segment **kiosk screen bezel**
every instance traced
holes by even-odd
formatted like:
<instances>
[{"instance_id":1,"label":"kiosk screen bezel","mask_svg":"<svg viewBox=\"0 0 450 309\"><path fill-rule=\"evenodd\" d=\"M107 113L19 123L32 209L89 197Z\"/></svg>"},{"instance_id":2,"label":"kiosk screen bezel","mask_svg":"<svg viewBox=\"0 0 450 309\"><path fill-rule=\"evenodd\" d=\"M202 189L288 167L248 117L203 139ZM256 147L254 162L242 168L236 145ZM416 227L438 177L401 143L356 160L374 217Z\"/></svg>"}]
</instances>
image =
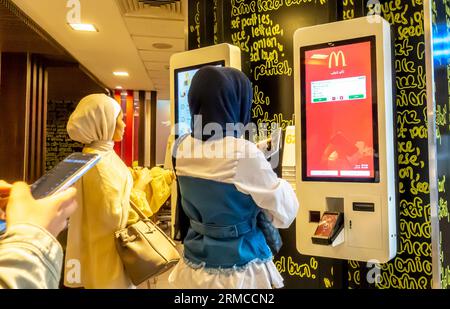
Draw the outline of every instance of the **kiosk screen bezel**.
<instances>
[{"instance_id":1,"label":"kiosk screen bezel","mask_svg":"<svg viewBox=\"0 0 450 309\"><path fill-rule=\"evenodd\" d=\"M302 180L310 182L348 182L371 183L380 183L379 166L379 158L378 119L377 104L378 98L377 75L377 66L376 35L369 36L330 42L300 47L301 100L301 126L302 160ZM370 42L371 57L372 105L373 137L373 159L374 175L371 177L330 177L308 176L307 171L306 116L306 52L316 50L360 43Z\"/></svg>"}]
</instances>

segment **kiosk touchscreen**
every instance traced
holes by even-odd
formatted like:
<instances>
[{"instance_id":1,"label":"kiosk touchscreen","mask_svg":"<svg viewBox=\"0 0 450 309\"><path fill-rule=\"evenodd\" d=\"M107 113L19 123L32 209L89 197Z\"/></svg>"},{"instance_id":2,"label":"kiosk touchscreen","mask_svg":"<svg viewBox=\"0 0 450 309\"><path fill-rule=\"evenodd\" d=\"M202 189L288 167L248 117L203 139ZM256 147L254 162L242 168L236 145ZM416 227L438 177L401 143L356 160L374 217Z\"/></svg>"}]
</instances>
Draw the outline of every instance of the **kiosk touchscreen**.
<instances>
[{"instance_id":1,"label":"kiosk touchscreen","mask_svg":"<svg viewBox=\"0 0 450 309\"><path fill-rule=\"evenodd\" d=\"M297 193L301 207L297 220L297 249L303 254L364 261L375 260L386 262L395 256L397 243L396 226L395 170L392 77L391 36L389 24L381 18L376 22L368 17L299 29L294 34L295 87L295 106L297 123L296 135L302 138L296 145L297 169Z\"/></svg>"},{"instance_id":2,"label":"kiosk touchscreen","mask_svg":"<svg viewBox=\"0 0 450 309\"><path fill-rule=\"evenodd\" d=\"M376 95L372 95L377 89L376 79L375 54L375 36L334 42L331 48L328 43L301 48L301 73L304 78L304 95L302 107L303 122L302 138L305 142L305 150L302 154L305 167L303 171L303 178L312 181L350 181L373 182L377 181L379 176L378 165L374 155L378 152ZM332 66L337 62L341 63L343 69ZM320 60L321 55L336 55Z\"/></svg>"}]
</instances>

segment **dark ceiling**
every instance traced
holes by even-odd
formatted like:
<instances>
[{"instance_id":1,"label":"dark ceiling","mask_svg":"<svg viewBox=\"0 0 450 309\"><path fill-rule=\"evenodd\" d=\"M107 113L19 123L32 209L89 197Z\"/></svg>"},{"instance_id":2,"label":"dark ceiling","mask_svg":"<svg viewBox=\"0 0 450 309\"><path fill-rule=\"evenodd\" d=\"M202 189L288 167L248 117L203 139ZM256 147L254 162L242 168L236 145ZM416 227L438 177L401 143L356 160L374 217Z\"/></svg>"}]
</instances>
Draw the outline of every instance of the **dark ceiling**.
<instances>
[{"instance_id":1,"label":"dark ceiling","mask_svg":"<svg viewBox=\"0 0 450 309\"><path fill-rule=\"evenodd\" d=\"M47 67L66 67L70 74L83 74L83 78L88 78L96 84L95 87L105 87L100 81L81 65L56 41L38 25L25 14L10 0L0 0L0 52L26 52L34 54L39 54L41 59L45 61ZM70 72L70 67L74 68ZM40 0L31 0L35 2Z\"/></svg>"},{"instance_id":2,"label":"dark ceiling","mask_svg":"<svg viewBox=\"0 0 450 309\"><path fill-rule=\"evenodd\" d=\"M55 42L38 26L24 14L9 0L0 0L0 51L5 52L27 52L55 56L60 60L73 61L73 58L62 48Z\"/></svg>"}]
</instances>

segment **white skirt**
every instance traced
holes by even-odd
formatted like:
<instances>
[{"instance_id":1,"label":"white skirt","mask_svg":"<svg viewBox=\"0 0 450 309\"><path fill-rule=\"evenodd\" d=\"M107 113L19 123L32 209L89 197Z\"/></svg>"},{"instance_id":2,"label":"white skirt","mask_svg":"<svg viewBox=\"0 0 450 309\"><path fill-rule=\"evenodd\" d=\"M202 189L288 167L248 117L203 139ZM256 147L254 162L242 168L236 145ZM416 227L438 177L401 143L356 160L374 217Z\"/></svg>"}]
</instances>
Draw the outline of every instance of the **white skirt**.
<instances>
[{"instance_id":1,"label":"white skirt","mask_svg":"<svg viewBox=\"0 0 450 309\"><path fill-rule=\"evenodd\" d=\"M173 288L182 289L264 289L281 288L284 286L282 277L278 271L272 260L266 262L256 261L251 262L242 268L236 269L206 269L203 267L196 268L189 266L182 258L169 276L169 283Z\"/></svg>"}]
</instances>

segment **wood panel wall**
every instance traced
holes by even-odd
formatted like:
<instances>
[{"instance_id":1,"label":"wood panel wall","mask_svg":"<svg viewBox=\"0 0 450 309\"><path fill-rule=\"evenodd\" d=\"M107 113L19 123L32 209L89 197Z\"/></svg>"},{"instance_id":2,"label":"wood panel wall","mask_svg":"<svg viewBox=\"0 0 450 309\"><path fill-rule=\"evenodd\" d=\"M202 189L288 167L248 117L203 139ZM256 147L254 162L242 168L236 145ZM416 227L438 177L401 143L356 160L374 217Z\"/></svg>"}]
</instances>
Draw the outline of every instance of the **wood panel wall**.
<instances>
[{"instance_id":1,"label":"wood panel wall","mask_svg":"<svg viewBox=\"0 0 450 309\"><path fill-rule=\"evenodd\" d=\"M27 109L29 95L28 86L30 77L28 73L31 63L29 56L25 53L1 53L1 60L0 101L0 178L9 182L26 179L25 169L26 143Z\"/></svg>"},{"instance_id":2,"label":"wood panel wall","mask_svg":"<svg viewBox=\"0 0 450 309\"><path fill-rule=\"evenodd\" d=\"M42 60L37 56L32 56L30 68L31 74L29 89L30 87L29 111L28 109L29 117L28 140L29 149L28 147L26 165L26 180L31 183L38 179L44 173L45 167L45 144L47 113L47 96L48 74Z\"/></svg>"},{"instance_id":3,"label":"wood panel wall","mask_svg":"<svg viewBox=\"0 0 450 309\"><path fill-rule=\"evenodd\" d=\"M37 56L32 56L26 53L3 53L1 59L0 110L0 178L10 182L22 180L32 183L44 173L45 151L45 144L47 104L47 73L42 60Z\"/></svg>"}]
</instances>

